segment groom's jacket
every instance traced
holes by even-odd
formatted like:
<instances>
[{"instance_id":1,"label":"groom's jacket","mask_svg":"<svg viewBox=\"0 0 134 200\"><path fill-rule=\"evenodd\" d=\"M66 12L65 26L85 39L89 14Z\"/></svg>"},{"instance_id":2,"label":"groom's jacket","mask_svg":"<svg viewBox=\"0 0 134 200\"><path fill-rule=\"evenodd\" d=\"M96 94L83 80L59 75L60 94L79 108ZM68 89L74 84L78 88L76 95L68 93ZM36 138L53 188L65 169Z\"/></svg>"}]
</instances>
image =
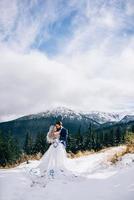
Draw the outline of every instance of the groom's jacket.
<instances>
[{"instance_id":1,"label":"groom's jacket","mask_svg":"<svg viewBox=\"0 0 134 200\"><path fill-rule=\"evenodd\" d=\"M59 139L64 141L67 142L68 130L66 128L62 127L61 130L60 134L60 138Z\"/></svg>"}]
</instances>

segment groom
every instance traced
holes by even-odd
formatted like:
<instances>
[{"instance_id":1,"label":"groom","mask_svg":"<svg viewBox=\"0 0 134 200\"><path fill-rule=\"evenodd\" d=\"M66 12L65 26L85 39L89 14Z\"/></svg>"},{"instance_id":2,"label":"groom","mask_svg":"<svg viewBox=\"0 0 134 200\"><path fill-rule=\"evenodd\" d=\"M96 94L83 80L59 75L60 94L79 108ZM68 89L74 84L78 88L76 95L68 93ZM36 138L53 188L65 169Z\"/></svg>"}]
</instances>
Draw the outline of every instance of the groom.
<instances>
[{"instance_id":1,"label":"groom","mask_svg":"<svg viewBox=\"0 0 134 200\"><path fill-rule=\"evenodd\" d=\"M62 122L61 121L57 121L55 125L58 132L59 130L60 132L60 139L59 137L60 142L65 146L66 149L67 142L68 130L62 126Z\"/></svg>"}]
</instances>

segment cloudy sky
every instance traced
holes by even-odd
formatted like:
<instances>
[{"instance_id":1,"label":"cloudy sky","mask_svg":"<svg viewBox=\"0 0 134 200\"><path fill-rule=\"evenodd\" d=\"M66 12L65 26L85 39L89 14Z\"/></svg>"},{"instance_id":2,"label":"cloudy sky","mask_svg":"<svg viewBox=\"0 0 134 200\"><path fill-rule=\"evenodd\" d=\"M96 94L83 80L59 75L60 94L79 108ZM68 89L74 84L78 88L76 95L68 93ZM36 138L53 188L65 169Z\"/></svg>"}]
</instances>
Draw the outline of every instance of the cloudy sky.
<instances>
[{"instance_id":1,"label":"cloudy sky","mask_svg":"<svg viewBox=\"0 0 134 200\"><path fill-rule=\"evenodd\" d=\"M52 107L59 106L66 106L72 109L89 111L94 110L110 112L130 111L134 111L134 0L22 0L0 0L0 121L13 119L23 115L40 112Z\"/></svg>"}]
</instances>

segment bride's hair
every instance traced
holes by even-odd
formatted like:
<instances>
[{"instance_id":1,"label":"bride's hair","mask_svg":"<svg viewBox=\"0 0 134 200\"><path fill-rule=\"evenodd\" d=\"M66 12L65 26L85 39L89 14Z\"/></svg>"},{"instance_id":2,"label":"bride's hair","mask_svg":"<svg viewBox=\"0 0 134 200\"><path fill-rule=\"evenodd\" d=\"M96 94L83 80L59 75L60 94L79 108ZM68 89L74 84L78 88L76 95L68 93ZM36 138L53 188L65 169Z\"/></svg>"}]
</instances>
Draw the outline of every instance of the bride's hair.
<instances>
[{"instance_id":1,"label":"bride's hair","mask_svg":"<svg viewBox=\"0 0 134 200\"><path fill-rule=\"evenodd\" d=\"M53 143L54 140L53 133L55 131L55 127L56 126L52 125L49 127L49 130L47 134L47 137L46 138L48 143Z\"/></svg>"},{"instance_id":2,"label":"bride's hair","mask_svg":"<svg viewBox=\"0 0 134 200\"><path fill-rule=\"evenodd\" d=\"M54 124L53 126L52 124L49 128L49 132L53 132L55 128Z\"/></svg>"}]
</instances>

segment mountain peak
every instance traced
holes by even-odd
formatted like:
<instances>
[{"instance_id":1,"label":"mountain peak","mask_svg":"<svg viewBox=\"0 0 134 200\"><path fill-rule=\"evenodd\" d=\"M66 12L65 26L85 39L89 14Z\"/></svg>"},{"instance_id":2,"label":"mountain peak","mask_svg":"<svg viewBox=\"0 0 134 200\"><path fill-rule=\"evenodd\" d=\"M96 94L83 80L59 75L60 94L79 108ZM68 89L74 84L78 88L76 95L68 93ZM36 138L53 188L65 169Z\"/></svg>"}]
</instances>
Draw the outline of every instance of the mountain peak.
<instances>
[{"instance_id":1,"label":"mountain peak","mask_svg":"<svg viewBox=\"0 0 134 200\"><path fill-rule=\"evenodd\" d=\"M134 115L128 115L124 116L122 120L121 121L121 122L126 123L131 122L129 121L134 121Z\"/></svg>"},{"instance_id":2,"label":"mountain peak","mask_svg":"<svg viewBox=\"0 0 134 200\"><path fill-rule=\"evenodd\" d=\"M21 120L36 119L50 117L54 117L56 118L60 116L62 120L63 119L66 118L73 119L77 119L79 120L83 118L81 117L85 117L90 119L100 124L102 124L108 122L118 122L124 120L122 121L128 120L126 121L131 120L132 116L134 116L134 115L130 114L130 116L127 112L127 114L123 113L108 112L96 111L76 111L65 106L56 106L58 107L53 107L42 112L34 114L32 114L18 118L17 120ZM126 116L128 117L125 117Z\"/></svg>"}]
</instances>

